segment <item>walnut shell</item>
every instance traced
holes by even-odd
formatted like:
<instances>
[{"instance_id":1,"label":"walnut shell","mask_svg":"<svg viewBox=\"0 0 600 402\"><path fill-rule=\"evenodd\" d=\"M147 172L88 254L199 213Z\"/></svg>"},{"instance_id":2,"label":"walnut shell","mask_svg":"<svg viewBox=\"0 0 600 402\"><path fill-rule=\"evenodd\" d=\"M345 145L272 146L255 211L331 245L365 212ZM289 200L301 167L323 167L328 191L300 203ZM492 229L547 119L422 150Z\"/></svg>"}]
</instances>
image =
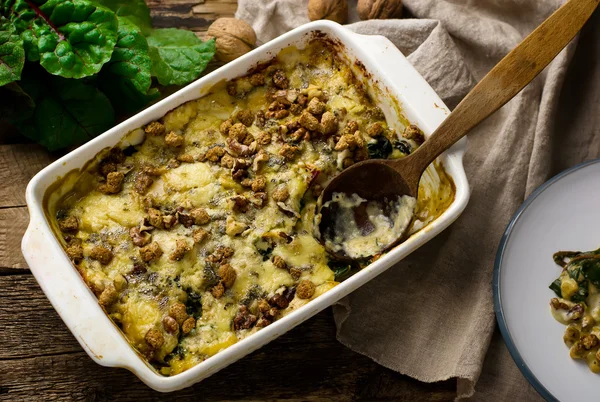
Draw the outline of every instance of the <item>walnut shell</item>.
<instances>
[{"instance_id":1,"label":"walnut shell","mask_svg":"<svg viewBox=\"0 0 600 402\"><path fill-rule=\"evenodd\" d=\"M402 0L358 0L357 11L361 20L378 19L385 19L397 17L400 15L402 7Z\"/></svg>"},{"instance_id":2,"label":"walnut shell","mask_svg":"<svg viewBox=\"0 0 600 402\"><path fill-rule=\"evenodd\" d=\"M253 29L247 22L234 18L219 18L211 24L207 32L207 37L215 38L216 42L216 55L217 59L223 62L229 62L239 57L253 49L255 47L257 38Z\"/></svg>"},{"instance_id":3,"label":"walnut shell","mask_svg":"<svg viewBox=\"0 0 600 402\"><path fill-rule=\"evenodd\" d=\"M331 20L342 24L346 22L348 15L348 5L346 0L309 0L308 5L308 15L310 20L313 21L323 19Z\"/></svg>"}]
</instances>

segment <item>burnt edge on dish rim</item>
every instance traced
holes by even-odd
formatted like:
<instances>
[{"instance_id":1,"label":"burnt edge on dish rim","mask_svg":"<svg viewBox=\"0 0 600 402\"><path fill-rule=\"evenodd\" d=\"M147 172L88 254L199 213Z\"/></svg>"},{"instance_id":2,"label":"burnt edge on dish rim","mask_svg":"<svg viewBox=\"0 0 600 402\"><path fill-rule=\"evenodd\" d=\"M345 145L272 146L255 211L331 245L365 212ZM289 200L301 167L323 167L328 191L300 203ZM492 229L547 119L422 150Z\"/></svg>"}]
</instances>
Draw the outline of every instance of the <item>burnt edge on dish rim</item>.
<instances>
[{"instance_id":1,"label":"burnt edge on dish rim","mask_svg":"<svg viewBox=\"0 0 600 402\"><path fill-rule=\"evenodd\" d=\"M552 185L561 179L575 172L592 165L600 163L600 158L580 163L559 173L538 187L521 205L511 218L501 238L495 258L493 274L493 284L494 312L496 316L496 320L504 341L513 360L523 375L534 388L546 401L557 402L559 401L538 379L529 368L522 357L513 341L510 331L507 326L501 302L500 275L500 267L506 245L514 228L522 215L527 209L537 198L541 194Z\"/></svg>"}]
</instances>

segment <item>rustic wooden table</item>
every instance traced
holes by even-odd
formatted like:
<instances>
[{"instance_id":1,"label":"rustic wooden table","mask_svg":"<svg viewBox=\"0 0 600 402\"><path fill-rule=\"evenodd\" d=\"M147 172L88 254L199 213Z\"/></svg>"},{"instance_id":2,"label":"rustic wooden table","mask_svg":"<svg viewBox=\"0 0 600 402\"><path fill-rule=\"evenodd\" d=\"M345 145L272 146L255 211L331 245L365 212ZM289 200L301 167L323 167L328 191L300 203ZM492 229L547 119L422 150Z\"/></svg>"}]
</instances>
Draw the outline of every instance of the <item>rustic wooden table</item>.
<instances>
[{"instance_id":1,"label":"rustic wooden table","mask_svg":"<svg viewBox=\"0 0 600 402\"><path fill-rule=\"evenodd\" d=\"M24 401L83 400L87 401L140 400L184 400L191 397L204 400L373 400L448 401L455 398L456 380L432 384L425 384L382 367L371 360L346 348L336 340L333 318L330 310L325 311L263 348L199 384L167 396L151 390L126 370L100 367L87 356L55 312L30 273L20 251L20 242L29 220L25 202L25 187L32 176L60 155L50 154L40 147L29 143L8 127L0 128L0 401ZM178 27L192 29L201 36L215 18L232 16L237 6L235 0L149 0L155 27Z\"/></svg>"}]
</instances>

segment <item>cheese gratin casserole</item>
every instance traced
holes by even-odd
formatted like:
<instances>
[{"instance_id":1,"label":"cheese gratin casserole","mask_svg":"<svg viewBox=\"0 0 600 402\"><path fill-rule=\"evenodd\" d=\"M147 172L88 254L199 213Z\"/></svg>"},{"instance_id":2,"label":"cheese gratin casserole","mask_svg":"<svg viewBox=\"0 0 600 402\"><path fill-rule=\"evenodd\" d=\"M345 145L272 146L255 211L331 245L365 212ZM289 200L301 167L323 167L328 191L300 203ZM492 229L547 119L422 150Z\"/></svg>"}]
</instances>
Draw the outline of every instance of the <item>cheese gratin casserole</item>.
<instances>
[{"instance_id":1,"label":"cheese gratin casserole","mask_svg":"<svg viewBox=\"0 0 600 402\"><path fill-rule=\"evenodd\" d=\"M561 275L549 286L558 296L551 299L550 304L553 317L561 323L567 326L563 338L564 342L570 349L570 356L574 359L580 359L585 360L590 370L595 373L600 373L600 249L588 252L580 252L564 251L555 253L553 257L555 262L562 267Z\"/></svg>"},{"instance_id":2,"label":"cheese gratin casserole","mask_svg":"<svg viewBox=\"0 0 600 402\"><path fill-rule=\"evenodd\" d=\"M313 234L316 198L329 179L349 165L368 158L402 158L424 141L421 131L402 118L392 129L367 87L352 70L357 67L338 54L334 44L316 38L303 49L286 48L271 61L259 66L245 76L216 85L203 98L181 105L160 119L128 134L119 146L103 151L83 168L60 180L45 197L48 216L69 256L103 308L133 346L165 376L180 373L308 303L372 261L368 259L352 265L332 261ZM437 162L425 175L434 186L421 187L412 233L421 229L447 209L454 199L454 184ZM137 138L137 145L127 145Z\"/></svg>"}]
</instances>

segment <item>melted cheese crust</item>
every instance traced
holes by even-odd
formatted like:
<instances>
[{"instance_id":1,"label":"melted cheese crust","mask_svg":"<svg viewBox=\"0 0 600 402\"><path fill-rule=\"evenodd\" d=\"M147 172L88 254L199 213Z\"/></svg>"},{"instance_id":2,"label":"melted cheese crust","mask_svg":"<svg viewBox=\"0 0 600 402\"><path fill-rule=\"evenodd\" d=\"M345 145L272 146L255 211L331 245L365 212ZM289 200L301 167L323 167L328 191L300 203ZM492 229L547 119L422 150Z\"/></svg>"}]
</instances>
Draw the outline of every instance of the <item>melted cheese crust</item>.
<instances>
[{"instance_id":1,"label":"melted cheese crust","mask_svg":"<svg viewBox=\"0 0 600 402\"><path fill-rule=\"evenodd\" d=\"M319 188L362 152L383 137L396 145L399 135L388 127L384 117L350 69L327 43L316 41L303 50L287 48L259 72L265 82L261 84L251 75L218 85L206 96L178 107L159 120L165 132L154 136L148 128L143 143L127 148L115 168L124 178L118 193L108 193L100 188L109 180L101 171L112 155L106 150L84 169L65 178L49 197L49 212L54 225L61 228L65 246L85 281L99 298L100 303L136 349L143 354L166 376L180 373L258 330L261 319L264 326L300 307L338 284L326 251L313 236L314 209ZM276 90L275 77L281 71L288 80L288 97L293 105L304 97L308 104L312 98L319 99L336 118L336 133L328 137L314 132L312 138L292 139L290 133L300 115L290 113L281 118L267 118L263 124L257 117L246 129L254 141L267 133L271 142L258 145L259 151L268 154L268 162L257 162L257 153L245 158L248 163L246 178L264 177L267 198L263 207L252 203L244 210L237 209L231 199L240 196L251 200L257 193L234 177L233 170L221 158L215 162L207 159L211 149L220 145L228 154L233 153L221 128L223 122L233 118L241 111L251 110L253 116L268 112ZM454 195L452 182L439 165L431 172L440 190L422 189L417 208L419 228L439 216L452 202ZM131 228L136 228L150 236L164 253L149 261L143 261L140 247L132 242ZM343 130L355 121L364 144L336 151ZM225 247L234 253L222 260L235 270L235 280L219 292L217 288L226 282L214 260ZM210 223L185 226L179 216L198 208L204 209L210 217ZM159 210L163 218L175 217L180 220L170 229L149 226L149 208ZM153 167L152 183L140 192L135 187L148 166ZM183 146L168 146L165 133L183 137ZM367 131L376 122L382 127L381 137L370 136ZM112 258L107 262L96 256L98 247L109 251ZM284 186L289 196L283 201L274 200L274 194ZM282 154L285 144L297 147L292 159ZM64 220L74 216L78 228L65 229ZM188 245L181 258L172 258L179 244ZM403 139L404 149L418 147L415 139ZM198 228L208 233L207 239L194 240ZM404 153L395 148L388 157L404 157ZM142 128L129 136L143 136ZM274 297L286 298L279 306ZM81 258L76 256L79 245L83 252ZM185 311L177 311L184 304Z\"/></svg>"}]
</instances>

